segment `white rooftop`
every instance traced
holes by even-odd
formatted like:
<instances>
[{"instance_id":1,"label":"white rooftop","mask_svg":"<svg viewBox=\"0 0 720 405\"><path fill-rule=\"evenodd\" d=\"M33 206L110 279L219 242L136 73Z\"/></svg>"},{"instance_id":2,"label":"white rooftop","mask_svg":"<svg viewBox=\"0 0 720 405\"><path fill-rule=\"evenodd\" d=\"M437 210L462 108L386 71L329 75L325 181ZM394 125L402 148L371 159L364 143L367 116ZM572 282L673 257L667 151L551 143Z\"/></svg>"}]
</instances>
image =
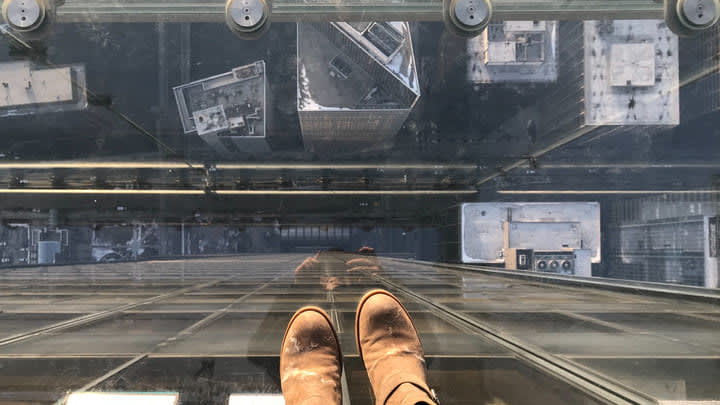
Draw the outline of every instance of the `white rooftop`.
<instances>
[{"instance_id":1,"label":"white rooftop","mask_svg":"<svg viewBox=\"0 0 720 405\"><path fill-rule=\"evenodd\" d=\"M587 125L679 125L679 93L678 38L669 29L662 20L618 20L614 21L584 21L585 95L585 116Z\"/></svg>"}]
</instances>

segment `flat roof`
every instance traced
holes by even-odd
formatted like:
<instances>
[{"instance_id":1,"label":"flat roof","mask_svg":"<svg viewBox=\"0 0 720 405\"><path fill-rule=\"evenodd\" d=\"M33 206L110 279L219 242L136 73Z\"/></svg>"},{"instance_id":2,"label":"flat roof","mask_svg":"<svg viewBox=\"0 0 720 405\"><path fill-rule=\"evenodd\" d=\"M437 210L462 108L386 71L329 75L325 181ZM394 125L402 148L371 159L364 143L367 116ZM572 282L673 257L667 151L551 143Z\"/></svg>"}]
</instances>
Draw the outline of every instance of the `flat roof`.
<instances>
[{"instance_id":1,"label":"flat roof","mask_svg":"<svg viewBox=\"0 0 720 405\"><path fill-rule=\"evenodd\" d=\"M298 23L298 109L303 111L388 109L406 109L411 107L395 97L388 91L384 91L378 78L354 62L352 58L336 46L325 34L318 31L310 24ZM383 62L366 49L364 44L356 40L356 35L348 35L348 39L352 41L361 49L392 73L395 78L413 92L419 95L418 85L412 49L407 23L393 23L396 28L406 34L405 39L397 51L391 56L387 62ZM355 30L347 23L337 23L332 26L347 36L346 32Z\"/></svg>"}]
</instances>

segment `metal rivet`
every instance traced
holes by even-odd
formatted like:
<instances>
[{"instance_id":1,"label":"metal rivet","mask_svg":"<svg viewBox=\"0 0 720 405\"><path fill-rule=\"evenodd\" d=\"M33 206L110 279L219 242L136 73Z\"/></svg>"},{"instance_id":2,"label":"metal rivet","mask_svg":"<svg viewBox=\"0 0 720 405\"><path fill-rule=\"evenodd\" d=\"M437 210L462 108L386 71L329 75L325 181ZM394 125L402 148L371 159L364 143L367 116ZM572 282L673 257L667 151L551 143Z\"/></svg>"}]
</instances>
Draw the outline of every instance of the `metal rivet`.
<instances>
[{"instance_id":1,"label":"metal rivet","mask_svg":"<svg viewBox=\"0 0 720 405\"><path fill-rule=\"evenodd\" d=\"M469 27L475 27L485 23L489 16L489 9L485 1L467 0L455 0L453 6L452 11L458 22Z\"/></svg>"},{"instance_id":2,"label":"metal rivet","mask_svg":"<svg viewBox=\"0 0 720 405\"><path fill-rule=\"evenodd\" d=\"M22 30L39 26L45 16L45 11L43 6L36 0L6 0L3 9L5 18L7 22L11 27Z\"/></svg>"},{"instance_id":3,"label":"metal rivet","mask_svg":"<svg viewBox=\"0 0 720 405\"><path fill-rule=\"evenodd\" d=\"M696 28L703 28L713 24L717 19L719 11L717 1L713 0L680 0L678 3L678 13L680 17L680 20Z\"/></svg>"},{"instance_id":4,"label":"metal rivet","mask_svg":"<svg viewBox=\"0 0 720 405\"><path fill-rule=\"evenodd\" d=\"M232 2L229 10L231 19L239 26L245 28L251 28L263 22L266 17L265 15L266 3L261 0L247 0L242 2Z\"/></svg>"}]
</instances>

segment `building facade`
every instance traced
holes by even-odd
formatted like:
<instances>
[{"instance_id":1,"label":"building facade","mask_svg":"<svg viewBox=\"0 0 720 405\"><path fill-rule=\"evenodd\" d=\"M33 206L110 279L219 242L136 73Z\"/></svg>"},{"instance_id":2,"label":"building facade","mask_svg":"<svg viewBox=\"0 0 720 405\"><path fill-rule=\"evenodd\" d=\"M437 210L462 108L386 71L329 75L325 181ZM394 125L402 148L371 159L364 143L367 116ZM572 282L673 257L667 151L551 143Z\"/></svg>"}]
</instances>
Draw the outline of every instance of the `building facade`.
<instances>
[{"instance_id":1,"label":"building facade","mask_svg":"<svg viewBox=\"0 0 720 405\"><path fill-rule=\"evenodd\" d=\"M307 150L319 152L324 150L347 151L378 150L392 145L395 134L399 131L420 95L411 37L408 24L403 22L339 23L298 23L298 110L304 145Z\"/></svg>"}]
</instances>

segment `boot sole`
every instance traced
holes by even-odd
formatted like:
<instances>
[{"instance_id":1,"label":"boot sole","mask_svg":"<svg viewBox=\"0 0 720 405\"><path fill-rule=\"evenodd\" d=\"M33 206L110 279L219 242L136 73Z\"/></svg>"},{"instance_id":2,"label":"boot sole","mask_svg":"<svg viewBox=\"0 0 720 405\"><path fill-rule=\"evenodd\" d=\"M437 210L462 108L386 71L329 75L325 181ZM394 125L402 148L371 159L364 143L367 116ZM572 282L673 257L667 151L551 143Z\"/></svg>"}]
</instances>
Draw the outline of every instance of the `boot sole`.
<instances>
[{"instance_id":1,"label":"boot sole","mask_svg":"<svg viewBox=\"0 0 720 405\"><path fill-rule=\"evenodd\" d=\"M360 312L366 301L370 298L375 295L382 294L387 296L393 299L400 307L408 318L415 334L419 339L419 335L412 319L405 307L402 304L397 297L396 297L391 293L385 290L381 289L377 289L367 292L360 300L356 312L355 325L355 329L356 345L359 356L364 365L363 353L362 353L359 335L359 324Z\"/></svg>"},{"instance_id":2,"label":"boot sole","mask_svg":"<svg viewBox=\"0 0 720 405\"><path fill-rule=\"evenodd\" d=\"M296 312L288 323L288 325L285 330L281 345L281 351L285 345L285 341L287 337L288 332L292 324L298 316L305 312L312 311L316 312L323 316L329 325L332 333L335 339L336 344L338 352L338 360L340 368L341 374L343 370L343 360L340 342L330 317L324 310L319 307L315 306L307 306L302 308Z\"/></svg>"}]
</instances>

